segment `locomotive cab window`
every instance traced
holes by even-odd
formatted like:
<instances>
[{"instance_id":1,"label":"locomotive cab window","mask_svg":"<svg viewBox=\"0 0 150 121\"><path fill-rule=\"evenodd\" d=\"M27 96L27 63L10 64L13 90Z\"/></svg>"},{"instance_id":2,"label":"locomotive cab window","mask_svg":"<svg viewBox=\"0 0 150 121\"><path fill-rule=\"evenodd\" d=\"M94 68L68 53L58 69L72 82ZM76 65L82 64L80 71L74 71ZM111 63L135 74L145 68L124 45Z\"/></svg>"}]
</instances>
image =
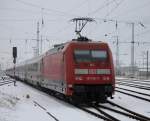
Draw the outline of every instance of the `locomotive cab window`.
<instances>
[{"instance_id":1,"label":"locomotive cab window","mask_svg":"<svg viewBox=\"0 0 150 121\"><path fill-rule=\"evenodd\" d=\"M93 50L91 51L92 59L95 60L106 60L107 56L107 52L102 50Z\"/></svg>"},{"instance_id":2,"label":"locomotive cab window","mask_svg":"<svg viewBox=\"0 0 150 121\"><path fill-rule=\"evenodd\" d=\"M91 60L91 55L89 50L75 50L74 53L75 60L78 62L90 62Z\"/></svg>"},{"instance_id":3,"label":"locomotive cab window","mask_svg":"<svg viewBox=\"0 0 150 121\"><path fill-rule=\"evenodd\" d=\"M75 50L74 53L74 57L76 62L89 62L102 61L107 59L107 51L103 50Z\"/></svg>"}]
</instances>

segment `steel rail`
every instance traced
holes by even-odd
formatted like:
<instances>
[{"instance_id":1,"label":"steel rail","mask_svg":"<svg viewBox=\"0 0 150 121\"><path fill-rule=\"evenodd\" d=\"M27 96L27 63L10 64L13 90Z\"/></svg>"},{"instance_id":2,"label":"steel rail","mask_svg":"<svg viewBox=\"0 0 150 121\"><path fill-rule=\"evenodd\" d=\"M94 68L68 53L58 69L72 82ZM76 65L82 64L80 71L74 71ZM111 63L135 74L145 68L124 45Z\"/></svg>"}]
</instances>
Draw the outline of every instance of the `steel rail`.
<instances>
[{"instance_id":1,"label":"steel rail","mask_svg":"<svg viewBox=\"0 0 150 121\"><path fill-rule=\"evenodd\" d=\"M100 109L96 106L91 106L102 114L109 118L110 119L112 119L114 121L120 121L120 120L116 118L111 115Z\"/></svg>"},{"instance_id":2,"label":"steel rail","mask_svg":"<svg viewBox=\"0 0 150 121\"><path fill-rule=\"evenodd\" d=\"M146 85L150 86L150 83L146 83L134 81L117 81L117 83L124 83L135 84L144 85L142 86Z\"/></svg>"},{"instance_id":3,"label":"steel rail","mask_svg":"<svg viewBox=\"0 0 150 121\"><path fill-rule=\"evenodd\" d=\"M108 101L106 102L121 109L127 112L129 112L129 113L134 115L140 119L140 121L150 121L150 118L141 114L135 112L128 109L117 104L110 101Z\"/></svg>"},{"instance_id":4,"label":"steel rail","mask_svg":"<svg viewBox=\"0 0 150 121\"><path fill-rule=\"evenodd\" d=\"M115 109L112 109L113 108L107 107L108 106L98 105L100 108L105 109L128 117L133 119L138 119L138 120L141 120L141 118L139 119L140 118L132 114L121 111ZM143 120L143 118L142 119L143 121L145 121L145 120ZM146 121L147 121L147 120Z\"/></svg>"},{"instance_id":5,"label":"steel rail","mask_svg":"<svg viewBox=\"0 0 150 121\"><path fill-rule=\"evenodd\" d=\"M136 91L123 88L119 87L115 87L115 88L128 91L131 92L132 92L146 96L150 97L150 95L145 93L138 92Z\"/></svg>"},{"instance_id":6,"label":"steel rail","mask_svg":"<svg viewBox=\"0 0 150 121\"><path fill-rule=\"evenodd\" d=\"M1 83L0 82L0 86L2 86L6 84L14 83L14 81L9 81L11 82Z\"/></svg>"},{"instance_id":7,"label":"steel rail","mask_svg":"<svg viewBox=\"0 0 150 121\"><path fill-rule=\"evenodd\" d=\"M99 114L89 110L78 105L73 105L79 109L84 111L98 118L108 121L118 121L116 120L111 119Z\"/></svg>"},{"instance_id":8,"label":"steel rail","mask_svg":"<svg viewBox=\"0 0 150 121\"><path fill-rule=\"evenodd\" d=\"M48 113L47 109L40 105L38 102L34 101L32 102L43 110L47 112L46 113L56 121L59 121L56 117L49 112Z\"/></svg>"},{"instance_id":9,"label":"steel rail","mask_svg":"<svg viewBox=\"0 0 150 121\"><path fill-rule=\"evenodd\" d=\"M145 101L150 102L150 99L145 98L135 95L124 92L119 90L115 90L116 92L123 93L123 94L131 96Z\"/></svg>"},{"instance_id":10,"label":"steel rail","mask_svg":"<svg viewBox=\"0 0 150 121\"><path fill-rule=\"evenodd\" d=\"M119 83L119 85L123 85L131 87L133 87L146 90L150 90L150 87L146 87L137 85L124 83Z\"/></svg>"}]
</instances>

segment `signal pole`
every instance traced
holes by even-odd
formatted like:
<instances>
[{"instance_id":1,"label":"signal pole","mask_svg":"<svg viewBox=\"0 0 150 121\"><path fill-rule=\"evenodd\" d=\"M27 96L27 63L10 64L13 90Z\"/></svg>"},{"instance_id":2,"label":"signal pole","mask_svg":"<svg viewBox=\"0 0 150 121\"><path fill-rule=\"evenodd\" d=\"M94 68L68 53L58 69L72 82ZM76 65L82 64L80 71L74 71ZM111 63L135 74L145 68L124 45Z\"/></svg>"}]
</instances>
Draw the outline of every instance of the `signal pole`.
<instances>
[{"instance_id":1,"label":"signal pole","mask_svg":"<svg viewBox=\"0 0 150 121\"><path fill-rule=\"evenodd\" d=\"M39 32L40 34L39 27L39 22L37 22L37 52L36 56L40 55L39 54L39 40L40 42L39 37Z\"/></svg>"},{"instance_id":2,"label":"signal pole","mask_svg":"<svg viewBox=\"0 0 150 121\"><path fill-rule=\"evenodd\" d=\"M134 23L131 23L132 27L132 35L131 48L131 71L133 77L134 75L134 43L135 45L134 36Z\"/></svg>"},{"instance_id":3,"label":"signal pole","mask_svg":"<svg viewBox=\"0 0 150 121\"><path fill-rule=\"evenodd\" d=\"M118 36L116 36L117 41L116 44L116 70L117 74L116 72L117 76L119 73L119 67L120 69L119 60L119 43Z\"/></svg>"},{"instance_id":4,"label":"signal pole","mask_svg":"<svg viewBox=\"0 0 150 121\"><path fill-rule=\"evenodd\" d=\"M148 66L149 55L148 57L149 52L147 50L147 80L148 78L149 74L148 76L149 73L148 70L149 72L148 68L149 64Z\"/></svg>"},{"instance_id":5,"label":"signal pole","mask_svg":"<svg viewBox=\"0 0 150 121\"><path fill-rule=\"evenodd\" d=\"M41 40L40 47L40 54L42 54L42 45L43 43L42 36L41 34L41 38L40 42Z\"/></svg>"}]
</instances>

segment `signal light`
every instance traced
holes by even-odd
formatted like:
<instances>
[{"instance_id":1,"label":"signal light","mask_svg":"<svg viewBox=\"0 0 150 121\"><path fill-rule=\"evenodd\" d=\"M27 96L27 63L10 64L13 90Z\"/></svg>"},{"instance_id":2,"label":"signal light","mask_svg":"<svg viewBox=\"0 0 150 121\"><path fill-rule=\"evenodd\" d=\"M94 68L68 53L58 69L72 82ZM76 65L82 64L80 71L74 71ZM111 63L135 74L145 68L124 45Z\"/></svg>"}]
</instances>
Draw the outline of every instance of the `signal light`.
<instances>
[{"instance_id":1,"label":"signal light","mask_svg":"<svg viewBox=\"0 0 150 121\"><path fill-rule=\"evenodd\" d=\"M13 58L17 58L17 47L13 47Z\"/></svg>"},{"instance_id":2,"label":"signal light","mask_svg":"<svg viewBox=\"0 0 150 121\"><path fill-rule=\"evenodd\" d=\"M16 63L17 53L17 47L13 47L13 54L12 52L14 60L13 61L14 65Z\"/></svg>"}]
</instances>

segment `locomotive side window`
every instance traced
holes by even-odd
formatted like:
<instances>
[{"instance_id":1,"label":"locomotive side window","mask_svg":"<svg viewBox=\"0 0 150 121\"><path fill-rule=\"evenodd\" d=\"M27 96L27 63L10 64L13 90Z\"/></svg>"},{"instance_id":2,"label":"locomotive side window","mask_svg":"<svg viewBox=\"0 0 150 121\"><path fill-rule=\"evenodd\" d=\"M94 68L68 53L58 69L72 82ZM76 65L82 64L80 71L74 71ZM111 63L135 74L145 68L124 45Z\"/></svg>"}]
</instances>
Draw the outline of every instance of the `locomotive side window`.
<instances>
[{"instance_id":1,"label":"locomotive side window","mask_svg":"<svg viewBox=\"0 0 150 121\"><path fill-rule=\"evenodd\" d=\"M91 62L99 60L106 60L107 58L107 52L104 50L75 50L74 53L74 55L76 62Z\"/></svg>"}]
</instances>

